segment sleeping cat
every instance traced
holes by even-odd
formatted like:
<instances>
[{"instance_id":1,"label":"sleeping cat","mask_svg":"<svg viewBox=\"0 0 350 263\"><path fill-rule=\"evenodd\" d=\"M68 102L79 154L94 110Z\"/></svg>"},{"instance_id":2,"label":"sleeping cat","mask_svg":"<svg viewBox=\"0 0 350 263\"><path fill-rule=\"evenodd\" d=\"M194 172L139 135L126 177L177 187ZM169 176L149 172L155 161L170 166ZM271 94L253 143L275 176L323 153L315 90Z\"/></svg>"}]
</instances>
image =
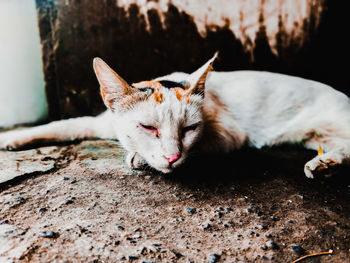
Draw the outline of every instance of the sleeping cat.
<instances>
[{"instance_id":1,"label":"sleeping cat","mask_svg":"<svg viewBox=\"0 0 350 263\"><path fill-rule=\"evenodd\" d=\"M216 55L192 74L174 73L149 81L144 81L130 85L99 58L94 59L93 66L100 85L101 95L108 110L97 117L83 117L57 121L44 125L27 129L7 132L0 134L0 148L9 149L17 149L25 145L38 142L52 142L91 138L108 138L117 139L128 152L126 160L130 168L139 169L147 165L167 174L183 163L191 151L202 153L229 152L245 145L255 147L270 146L286 143L301 143L308 149L323 149L324 151L305 164L304 170L307 177L313 178L321 172L326 176L330 176L332 167L348 162L350 155L350 102L347 96L322 83L304 79L275 73L251 71L219 72L210 72Z\"/></svg>"}]
</instances>

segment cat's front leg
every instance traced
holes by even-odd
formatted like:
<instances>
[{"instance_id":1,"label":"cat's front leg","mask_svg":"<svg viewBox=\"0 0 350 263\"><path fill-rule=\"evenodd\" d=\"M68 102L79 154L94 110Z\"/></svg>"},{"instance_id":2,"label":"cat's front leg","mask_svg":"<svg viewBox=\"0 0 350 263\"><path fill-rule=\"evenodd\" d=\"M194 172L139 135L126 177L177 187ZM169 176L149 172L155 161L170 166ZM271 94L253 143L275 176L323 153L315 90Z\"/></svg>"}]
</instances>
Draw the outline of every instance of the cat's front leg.
<instances>
[{"instance_id":1,"label":"cat's front leg","mask_svg":"<svg viewBox=\"0 0 350 263\"><path fill-rule=\"evenodd\" d=\"M307 148L319 151L319 154L305 164L304 169L305 175L309 178L315 178L320 176L325 177L330 177L334 174L337 173L342 166L350 166L350 141L348 138L344 138L333 136L327 136L323 135L315 138L313 138L306 142ZM318 148L322 145L322 151Z\"/></svg>"},{"instance_id":2,"label":"cat's front leg","mask_svg":"<svg viewBox=\"0 0 350 263\"><path fill-rule=\"evenodd\" d=\"M130 152L127 154L126 161L126 162L130 168L138 170L141 170L147 166L147 163L145 159L140 156L137 152Z\"/></svg>"},{"instance_id":3,"label":"cat's front leg","mask_svg":"<svg viewBox=\"0 0 350 263\"><path fill-rule=\"evenodd\" d=\"M30 141L30 137L22 136L24 135L23 132L17 131L10 131L8 132L0 133L0 149L13 150L17 149L25 145Z\"/></svg>"},{"instance_id":4,"label":"cat's front leg","mask_svg":"<svg viewBox=\"0 0 350 263\"><path fill-rule=\"evenodd\" d=\"M344 155L340 153L335 151L332 151L327 153L319 155L314 158L306 163L304 167L304 171L306 176L309 178L314 178L320 176L327 177L331 177L337 169L343 162L345 157Z\"/></svg>"}]
</instances>

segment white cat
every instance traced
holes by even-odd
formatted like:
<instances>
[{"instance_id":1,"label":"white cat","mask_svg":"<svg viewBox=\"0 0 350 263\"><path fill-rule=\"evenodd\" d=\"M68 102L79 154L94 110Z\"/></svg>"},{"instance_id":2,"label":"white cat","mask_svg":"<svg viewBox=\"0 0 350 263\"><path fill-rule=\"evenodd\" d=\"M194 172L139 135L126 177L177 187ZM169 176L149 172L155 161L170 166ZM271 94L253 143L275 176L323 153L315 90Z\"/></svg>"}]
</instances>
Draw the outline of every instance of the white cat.
<instances>
[{"instance_id":1,"label":"white cat","mask_svg":"<svg viewBox=\"0 0 350 263\"><path fill-rule=\"evenodd\" d=\"M63 141L90 138L107 138L118 139L124 148L128 151L127 162L134 169L142 168L146 164L164 173L168 173L183 163L191 151L202 153L229 152L246 145L258 148L286 143L301 143L308 149L323 149L324 153L320 154L305 164L304 170L307 177L312 178L322 172L326 177L331 175L330 168L347 162L350 158L350 102L347 96L322 83L301 78L274 73L251 71L219 72L210 72L216 55L192 74L175 73L149 81L145 81L130 85L117 74L104 62L98 58L94 59L93 66L100 85L103 101L109 110L96 117L84 117L58 121L44 125L27 129L7 132L0 134L0 148L16 149L30 143L46 141Z\"/></svg>"}]
</instances>

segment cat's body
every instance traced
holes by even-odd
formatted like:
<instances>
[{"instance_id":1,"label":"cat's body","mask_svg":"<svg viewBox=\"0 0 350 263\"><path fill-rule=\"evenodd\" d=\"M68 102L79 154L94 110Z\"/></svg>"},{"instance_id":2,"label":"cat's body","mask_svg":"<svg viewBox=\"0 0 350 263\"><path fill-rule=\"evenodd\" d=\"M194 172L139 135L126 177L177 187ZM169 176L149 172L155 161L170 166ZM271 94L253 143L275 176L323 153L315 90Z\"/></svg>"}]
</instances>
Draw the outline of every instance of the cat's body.
<instances>
[{"instance_id":1,"label":"cat's body","mask_svg":"<svg viewBox=\"0 0 350 263\"><path fill-rule=\"evenodd\" d=\"M95 60L94 67L101 86L101 93L108 110L99 116L78 118L60 121L28 129L0 134L0 148L17 148L36 141L62 141L97 137L118 139L129 152L127 161L132 168L139 168L147 164L165 173L170 172L185 161L189 153L193 151L200 153L227 152L249 145L257 148L285 143L302 143L307 148L317 150L320 146L326 152L317 156L305 165L305 175L311 178L317 173L322 171L324 175L330 175L330 167L348 162L350 155L350 101L347 96L322 83L304 79L275 73L251 71L221 72L213 72L207 77L214 58L192 74L174 73L152 81L136 83L130 86L104 63L100 60Z\"/></svg>"}]
</instances>

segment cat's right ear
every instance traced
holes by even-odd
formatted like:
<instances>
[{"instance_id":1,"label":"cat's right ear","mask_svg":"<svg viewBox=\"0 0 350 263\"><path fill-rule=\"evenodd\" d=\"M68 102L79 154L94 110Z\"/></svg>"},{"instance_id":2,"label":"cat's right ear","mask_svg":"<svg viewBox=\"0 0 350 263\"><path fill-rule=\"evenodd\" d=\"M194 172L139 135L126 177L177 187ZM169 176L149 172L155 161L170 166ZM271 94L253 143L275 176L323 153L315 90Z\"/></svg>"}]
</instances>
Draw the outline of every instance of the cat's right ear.
<instances>
[{"instance_id":1,"label":"cat's right ear","mask_svg":"<svg viewBox=\"0 0 350 263\"><path fill-rule=\"evenodd\" d=\"M218 55L218 52L216 52L213 57L202 66L194 72L187 77L187 82L189 82L190 86L187 90L187 94L199 94L204 96L205 83L208 76L208 75L212 69L213 64Z\"/></svg>"},{"instance_id":2,"label":"cat's right ear","mask_svg":"<svg viewBox=\"0 0 350 263\"><path fill-rule=\"evenodd\" d=\"M100 87L101 94L105 105L113 111L114 110L113 106L118 97L129 95L134 92L133 91L129 84L114 71L100 58L94 58L93 63L93 67L99 83Z\"/></svg>"}]
</instances>

